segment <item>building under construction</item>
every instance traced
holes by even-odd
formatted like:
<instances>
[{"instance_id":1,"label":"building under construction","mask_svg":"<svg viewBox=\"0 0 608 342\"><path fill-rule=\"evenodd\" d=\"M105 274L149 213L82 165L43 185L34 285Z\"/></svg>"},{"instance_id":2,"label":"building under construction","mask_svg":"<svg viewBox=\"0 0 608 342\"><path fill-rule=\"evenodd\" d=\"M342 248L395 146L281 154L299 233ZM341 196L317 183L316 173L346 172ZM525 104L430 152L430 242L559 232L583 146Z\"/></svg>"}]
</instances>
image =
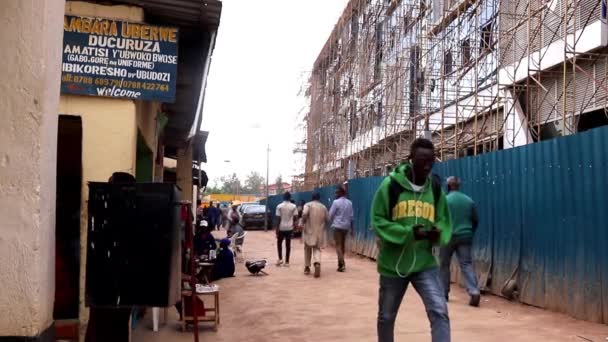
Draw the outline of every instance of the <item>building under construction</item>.
<instances>
[{"instance_id":1,"label":"building under construction","mask_svg":"<svg viewBox=\"0 0 608 342\"><path fill-rule=\"evenodd\" d=\"M350 0L314 65L306 94L310 99L310 107L305 119L306 140L298 149L306 153L305 171L302 178L304 188L338 183L350 178L385 174L408 155L410 142L417 136L426 136L434 141L439 161L519 146L608 124L607 114L608 32L606 21L606 0Z\"/></svg>"}]
</instances>

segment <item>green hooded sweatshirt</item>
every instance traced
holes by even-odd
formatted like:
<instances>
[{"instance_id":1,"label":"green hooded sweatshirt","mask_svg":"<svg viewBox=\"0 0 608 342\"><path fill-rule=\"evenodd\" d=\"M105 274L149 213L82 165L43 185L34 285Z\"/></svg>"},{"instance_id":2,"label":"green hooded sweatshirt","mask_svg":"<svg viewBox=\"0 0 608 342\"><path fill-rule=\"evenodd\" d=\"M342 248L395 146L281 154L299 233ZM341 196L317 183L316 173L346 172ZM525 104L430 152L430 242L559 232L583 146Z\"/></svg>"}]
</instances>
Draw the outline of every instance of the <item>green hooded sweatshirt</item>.
<instances>
[{"instance_id":1,"label":"green hooded sweatshirt","mask_svg":"<svg viewBox=\"0 0 608 342\"><path fill-rule=\"evenodd\" d=\"M442 246L447 245L451 238L452 232L450 214L445 195L442 190L436 209L432 187L431 175L429 176L421 192L415 192L406 176L411 168L411 164L407 163L401 165L382 182L375 195L372 205L372 224L376 234L380 240L380 248L377 260L378 271L381 275L389 277L403 277L438 266L435 258L432 253L432 244L427 240L415 241L412 228L417 224L425 225L423 229L429 230L434 226L441 230L440 238L438 244ZM401 194L394 208L389 208L389 186L391 179L395 180L405 189Z\"/></svg>"}]
</instances>

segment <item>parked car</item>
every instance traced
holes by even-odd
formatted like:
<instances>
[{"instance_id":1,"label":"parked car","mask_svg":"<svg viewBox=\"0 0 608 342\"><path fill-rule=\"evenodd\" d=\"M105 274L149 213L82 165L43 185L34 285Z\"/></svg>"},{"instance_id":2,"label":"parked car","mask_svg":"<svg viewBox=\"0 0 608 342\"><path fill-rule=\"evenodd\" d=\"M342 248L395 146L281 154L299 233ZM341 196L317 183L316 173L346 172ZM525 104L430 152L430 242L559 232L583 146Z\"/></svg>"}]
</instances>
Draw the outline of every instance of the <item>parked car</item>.
<instances>
[{"instance_id":1,"label":"parked car","mask_svg":"<svg viewBox=\"0 0 608 342\"><path fill-rule=\"evenodd\" d=\"M244 212L244 211L247 207L255 205L259 205L259 202L245 202L241 204L238 209L240 215L242 216Z\"/></svg>"},{"instance_id":2,"label":"parked car","mask_svg":"<svg viewBox=\"0 0 608 342\"><path fill-rule=\"evenodd\" d=\"M265 213L268 218L269 223L271 219L270 213L266 211L266 205L254 204L256 205L250 205L245 208L242 217L242 224L245 229L258 228L264 228L265 220Z\"/></svg>"},{"instance_id":3,"label":"parked car","mask_svg":"<svg viewBox=\"0 0 608 342\"><path fill-rule=\"evenodd\" d=\"M237 208L237 212L239 215L239 220L240 224L244 226L243 218L244 210L248 207L254 205L259 205L259 203L257 202L243 202L245 203L241 203Z\"/></svg>"}]
</instances>

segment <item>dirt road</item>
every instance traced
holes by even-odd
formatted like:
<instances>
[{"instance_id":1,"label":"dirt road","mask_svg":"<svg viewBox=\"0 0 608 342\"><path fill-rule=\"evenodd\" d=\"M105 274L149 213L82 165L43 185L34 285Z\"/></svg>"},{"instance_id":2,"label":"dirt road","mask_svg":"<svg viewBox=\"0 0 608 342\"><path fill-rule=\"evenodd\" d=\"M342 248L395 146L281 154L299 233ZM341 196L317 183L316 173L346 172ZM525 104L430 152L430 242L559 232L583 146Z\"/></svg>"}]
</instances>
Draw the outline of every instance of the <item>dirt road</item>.
<instances>
[{"instance_id":1,"label":"dirt road","mask_svg":"<svg viewBox=\"0 0 608 342\"><path fill-rule=\"evenodd\" d=\"M248 341L253 342L279 341L284 342L295 341L376 341L376 325L378 278L373 260L350 255L347 261L347 273L336 273L336 253L330 248L323 250L322 275L318 280L303 274L303 246L298 239L293 244L292 266L288 268L271 265L267 268L269 275L264 277L251 277L242 264L237 264L237 277L218 281L221 288L221 317L222 323L217 333L202 325L201 341L228 342ZM484 341L605 341L608 336L608 326L578 321L563 315L509 302L493 296L483 296L480 309L466 306L468 297L457 285L450 294L449 309L452 327L452 341ZM429 325L424 308L416 292L410 287L396 322L396 341L430 341ZM134 342L177 341L193 341L192 334L180 332L176 312L172 309L167 323L157 334L151 331L150 313L138 326L133 336ZM248 232L245 248L246 258L266 258L273 263L276 259L276 247L273 232Z\"/></svg>"}]
</instances>

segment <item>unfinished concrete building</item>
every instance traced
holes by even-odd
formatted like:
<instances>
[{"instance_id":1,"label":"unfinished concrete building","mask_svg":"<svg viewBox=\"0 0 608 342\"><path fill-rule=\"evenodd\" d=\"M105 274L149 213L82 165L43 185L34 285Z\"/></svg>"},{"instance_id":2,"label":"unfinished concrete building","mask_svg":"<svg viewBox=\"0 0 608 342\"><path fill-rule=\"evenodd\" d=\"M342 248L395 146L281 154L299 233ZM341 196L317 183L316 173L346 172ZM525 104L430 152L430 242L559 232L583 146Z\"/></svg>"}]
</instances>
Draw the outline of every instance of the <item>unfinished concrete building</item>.
<instances>
[{"instance_id":1,"label":"unfinished concrete building","mask_svg":"<svg viewBox=\"0 0 608 342\"><path fill-rule=\"evenodd\" d=\"M604 110L608 93L606 79L608 56L605 0L351 0L315 62L308 84L310 107L305 119L306 141L298 150L307 154L303 177L304 188L338 183L350 178L385 174L408 155L410 142L417 136L426 136L435 142L438 160L463 157L522 145L591 128L608 123Z\"/></svg>"}]
</instances>

